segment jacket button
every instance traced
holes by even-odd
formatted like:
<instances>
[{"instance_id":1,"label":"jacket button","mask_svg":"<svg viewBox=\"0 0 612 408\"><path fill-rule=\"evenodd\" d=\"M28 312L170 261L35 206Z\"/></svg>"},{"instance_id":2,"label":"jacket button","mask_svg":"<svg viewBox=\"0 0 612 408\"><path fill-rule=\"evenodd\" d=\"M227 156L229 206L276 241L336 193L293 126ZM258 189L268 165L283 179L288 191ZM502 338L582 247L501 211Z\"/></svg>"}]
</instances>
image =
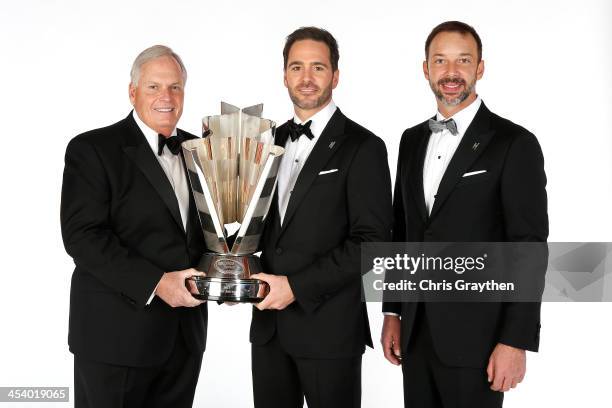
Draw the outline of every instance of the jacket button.
<instances>
[{"instance_id":1,"label":"jacket button","mask_svg":"<svg viewBox=\"0 0 612 408\"><path fill-rule=\"evenodd\" d=\"M278 247L280 248L276 248L275 252L279 255L282 254L283 251L282 248Z\"/></svg>"}]
</instances>

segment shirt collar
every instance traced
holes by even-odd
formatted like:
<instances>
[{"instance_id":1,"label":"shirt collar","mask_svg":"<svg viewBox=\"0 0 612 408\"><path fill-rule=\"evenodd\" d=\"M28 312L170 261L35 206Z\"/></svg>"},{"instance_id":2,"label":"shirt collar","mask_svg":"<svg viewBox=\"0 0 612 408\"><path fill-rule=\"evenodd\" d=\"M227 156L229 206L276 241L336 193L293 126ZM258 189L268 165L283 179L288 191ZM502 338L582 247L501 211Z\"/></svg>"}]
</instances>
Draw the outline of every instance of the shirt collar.
<instances>
[{"instance_id":1,"label":"shirt collar","mask_svg":"<svg viewBox=\"0 0 612 408\"><path fill-rule=\"evenodd\" d=\"M446 118L438 111L436 115L436 121L444 120L452 118L455 122L457 126L457 130L461 136L463 135L473 120L476 114L482 103L482 99L478 96L472 103L449 118Z\"/></svg>"},{"instance_id":2,"label":"shirt collar","mask_svg":"<svg viewBox=\"0 0 612 408\"><path fill-rule=\"evenodd\" d=\"M329 100L331 101L322 109L314 115L302 123L297 116L294 116L293 120L295 123L302 124L312 120L310 128L315 140L319 137L327 125L327 124L335 112L337 108L333 100Z\"/></svg>"},{"instance_id":3,"label":"shirt collar","mask_svg":"<svg viewBox=\"0 0 612 408\"><path fill-rule=\"evenodd\" d=\"M157 154L159 143L158 133L152 129L147 126L140 118L136 111L133 109L132 115L136 123L144 135L146 139L154 153ZM176 127L172 132L170 136L176 136L177 132ZM167 148L164 148L163 152L167 152Z\"/></svg>"}]
</instances>

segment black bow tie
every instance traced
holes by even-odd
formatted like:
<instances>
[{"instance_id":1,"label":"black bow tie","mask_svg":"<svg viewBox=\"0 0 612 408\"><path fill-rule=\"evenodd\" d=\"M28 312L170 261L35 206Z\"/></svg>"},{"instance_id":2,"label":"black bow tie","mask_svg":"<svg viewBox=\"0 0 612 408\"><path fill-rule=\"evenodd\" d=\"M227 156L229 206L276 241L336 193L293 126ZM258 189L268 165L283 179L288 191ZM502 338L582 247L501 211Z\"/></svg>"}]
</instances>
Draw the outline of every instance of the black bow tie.
<instances>
[{"instance_id":1,"label":"black bow tie","mask_svg":"<svg viewBox=\"0 0 612 408\"><path fill-rule=\"evenodd\" d=\"M312 120L310 120L304 124L297 124L292 120L287 121L289 131L289 135L293 143L294 142L299 139L300 136L304 135L312 140L314 137L310 128Z\"/></svg>"},{"instance_id":2,"label":"black bow tie","mask_svg":"<svg viewBox=\"0 0 612 408\"><path fill-rule=\"evenodd\" d=\"M164 145L168 147L169 151L176 156L180 151L182 142L186 140L185 136L180 135L168 137L158 134L158 156L161 156L163 151Z\"/></svg>"}]
</instances>

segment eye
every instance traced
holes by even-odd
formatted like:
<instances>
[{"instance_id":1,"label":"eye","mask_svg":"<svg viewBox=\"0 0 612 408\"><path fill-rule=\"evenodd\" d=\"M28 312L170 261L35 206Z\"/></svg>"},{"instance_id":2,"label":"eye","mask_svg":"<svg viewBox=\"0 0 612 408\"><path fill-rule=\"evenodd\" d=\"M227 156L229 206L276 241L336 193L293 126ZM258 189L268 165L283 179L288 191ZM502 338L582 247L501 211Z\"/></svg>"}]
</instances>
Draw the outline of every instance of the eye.
<instances>
[{"instance_id":1,"label":"eye","mask_svg":"<svg viewBox=\"0 0 612 408\"><path fill-rule=\"evenodd\" d=\"M300 67L296 65L295 65L291 67L290 66L290 70L296 72L300 70Z\"/></svg>"},{"instance_id":2,"label":"eye","mask_svg":"<svg viewBox=\"0 0 612 408\"><path fill-rule=\"evenodd\" d=\"M148 89L154 90L158 89L158 86L153 84L149 84L151 85L148 85Z\"/></svg>"},{"instance_id":3,"label":"eye","mask_svg":"<svg viewBox=\"0 0 612 408\"><path fill-rule=\"evenodd\" d=\"M434 64L440 64L444 63L444 59L440 58L435 58L433 61Z\"/></svg>"},{"instance_id":4,"label":"eye","mask_svg":"<svg viewBox=\"0 0 612 408\"><path fill-rule=\"evenodd\" d=\"M468 57L464 57L459 59L459 62L462 63L466 64L471 63L471 59Z\"/></svg>"},{"instance_id":5,"label":"eye","mask_svg":"<svg viewBox=\"0 0 612 408\"><path fill-rule=\"evenodd\" d=\"M176 91L180 91L182 89L181 86L177 85L173 85L172 88L172 90Z\"/></svg>"},{"instance_id":6,"label":"eye","mask_svg":"<svg viewBox=\"0 0 612 408\"><path fill-rule=\"evenodd\" d=\"M319 71L320 72L325 70L326 69L322 66L315 66L314 69L315 71Z\"/></svg>"}]
</instances>

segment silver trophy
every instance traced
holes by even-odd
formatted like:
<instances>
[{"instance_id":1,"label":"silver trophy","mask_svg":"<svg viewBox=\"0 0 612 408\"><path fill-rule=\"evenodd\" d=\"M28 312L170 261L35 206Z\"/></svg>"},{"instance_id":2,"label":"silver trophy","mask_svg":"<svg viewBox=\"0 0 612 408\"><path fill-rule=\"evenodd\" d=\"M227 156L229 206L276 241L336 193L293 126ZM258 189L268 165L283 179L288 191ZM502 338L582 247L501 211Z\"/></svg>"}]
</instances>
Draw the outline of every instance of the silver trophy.
<instances>
[{"instance_id":1,"label":"silver trophy","mask_svg":"<svg viewBox=\"0 0 612 408\"><path fill-rule=\"evenodd\" d=\"M182 145L190 184L207 247L212 252L204 254L197 269L206 273L206 277L192 277L187 280L187 287L197 299L236 302L260 302L270 290L266 282L251 278L251 275L262 271L259 258L255 256L276 185L280 158L285 149L274 144L275 122L261 118L263 104L241 109L229 104L221 102L221 115L203 117L203 138L186 141ZM240 224L230 249L226 226Z\"/></svg>"}]
</instances>

